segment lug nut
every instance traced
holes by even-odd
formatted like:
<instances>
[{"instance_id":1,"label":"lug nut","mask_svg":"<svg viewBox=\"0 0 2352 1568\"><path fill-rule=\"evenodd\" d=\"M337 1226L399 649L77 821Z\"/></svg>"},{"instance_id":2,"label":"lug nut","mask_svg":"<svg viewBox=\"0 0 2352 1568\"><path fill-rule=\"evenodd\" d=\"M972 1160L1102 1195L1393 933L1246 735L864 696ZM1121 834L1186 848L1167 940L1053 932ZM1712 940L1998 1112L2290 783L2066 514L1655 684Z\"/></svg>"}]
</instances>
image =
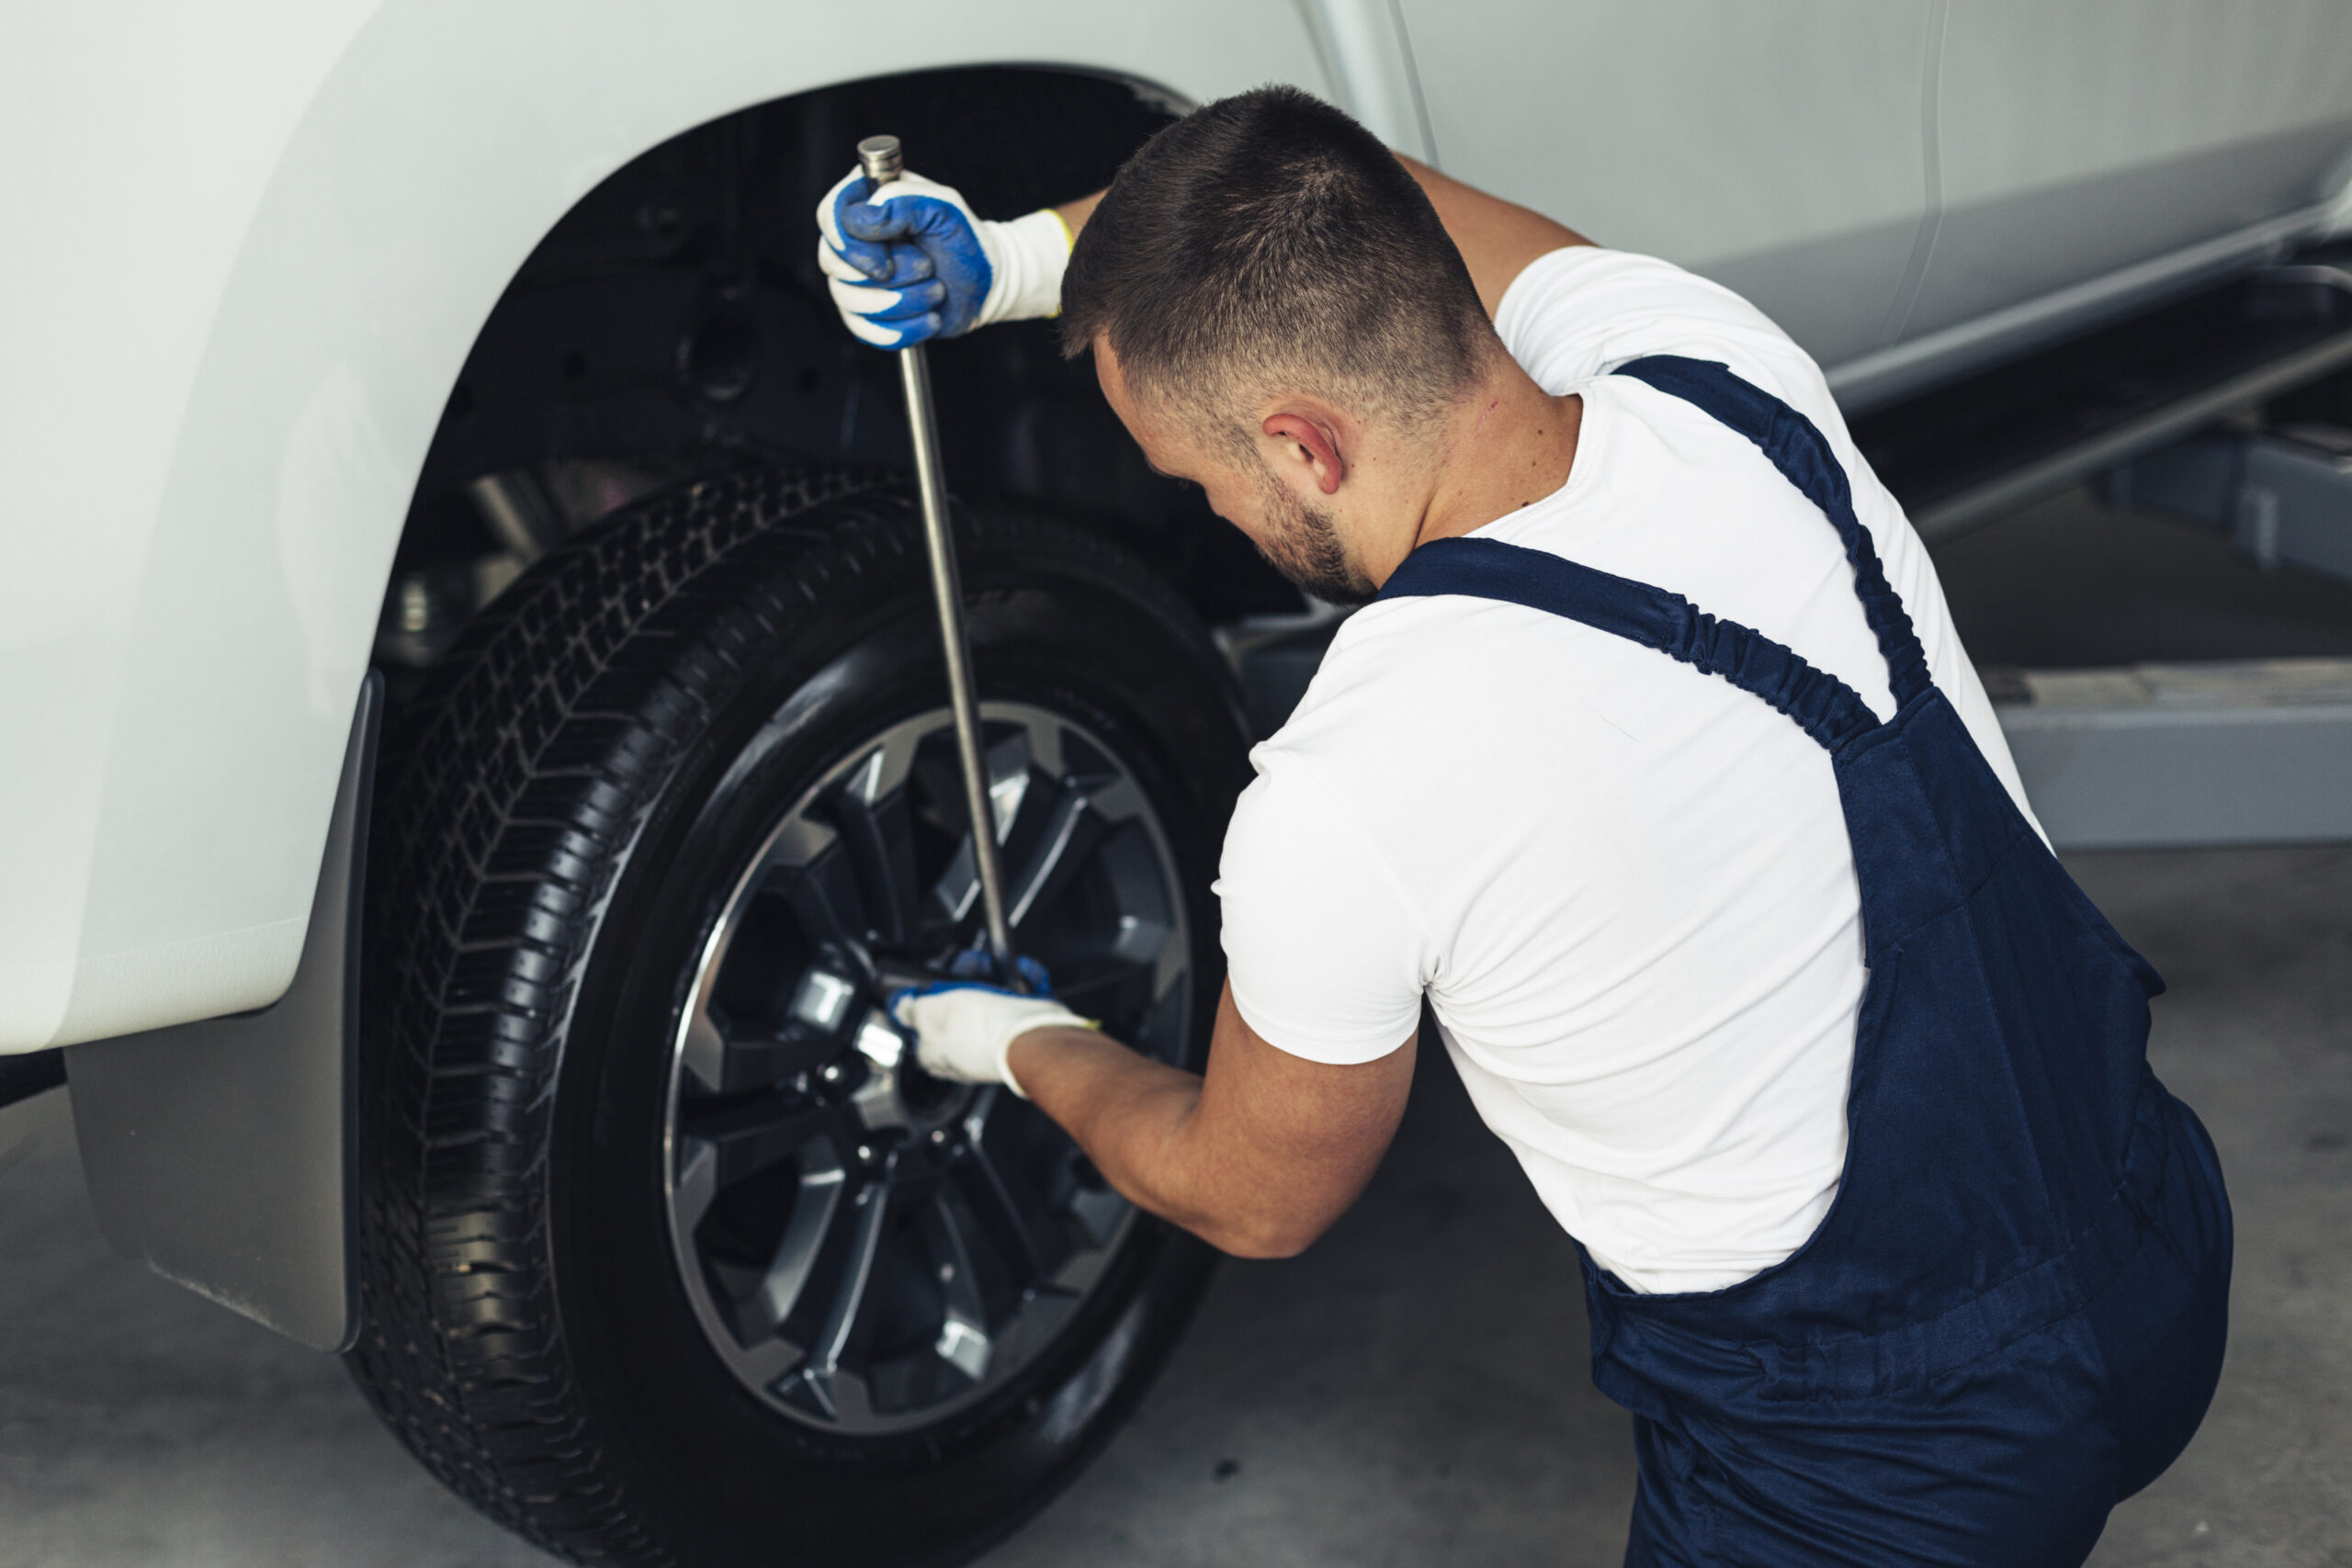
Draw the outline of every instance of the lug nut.
<instances>
[{"instance_id":1,"label":"lug nut","mask_svg":"<svg viewBox=\"0 0 2352 1568\"><path fill-rule=\"evenodd\" d=\"M820 1076L826 1083L837 1083L842 1078L842 1070L838 1064L830 1064L822 1069Z\"/></svg>"},{"instance_id":2,"label":"lug nut","mask_svg":"<svg viewBox=\"0 0 2352 1568\"><path fill-rule=\"evenodd\" d=\"M871 1163L873 1156L873 1149L868 1145L859 1145L856 1152L857 1157L861 1163Z\"/></svg>"}]
</instances>

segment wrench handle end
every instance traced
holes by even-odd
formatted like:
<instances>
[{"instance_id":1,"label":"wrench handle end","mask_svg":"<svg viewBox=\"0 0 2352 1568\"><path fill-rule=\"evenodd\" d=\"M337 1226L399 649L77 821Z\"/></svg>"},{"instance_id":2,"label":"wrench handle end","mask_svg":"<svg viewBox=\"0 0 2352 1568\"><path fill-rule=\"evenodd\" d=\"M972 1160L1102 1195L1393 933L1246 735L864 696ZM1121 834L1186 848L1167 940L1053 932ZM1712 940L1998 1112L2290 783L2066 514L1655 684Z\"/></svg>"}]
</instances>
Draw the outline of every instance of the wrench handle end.
<instances>
[{"instance_id":1,"label":"wrench handle end","mask_svg":"<svg viewBox=\"0 0 2352 1568\"><path fill-rule=\"evenodd\" d=\"M903 152L901 143L898 136L884 134L865 138L857 144L857 151L861 170L874 186L878 186L899 177L903 170Z\"/></svg>"}]
</instances>

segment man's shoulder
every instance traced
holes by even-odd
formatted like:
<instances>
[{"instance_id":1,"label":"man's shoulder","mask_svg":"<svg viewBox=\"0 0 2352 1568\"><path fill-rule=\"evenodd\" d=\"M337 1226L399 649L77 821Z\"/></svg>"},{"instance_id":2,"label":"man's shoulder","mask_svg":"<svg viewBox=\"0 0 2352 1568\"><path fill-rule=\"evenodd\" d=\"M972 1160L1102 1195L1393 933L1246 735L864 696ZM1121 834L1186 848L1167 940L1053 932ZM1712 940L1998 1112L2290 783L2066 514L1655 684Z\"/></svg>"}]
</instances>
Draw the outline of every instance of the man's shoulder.
<instances>
[{"instance_id":1,"label":"man's shoulder","mask_svg":"<svg viewBox=\"0 0 2352 1568\"><path fill-rule=\"evenodd\" d=\"M1725 363L1743 378L1813 413L1834 407L1819 367L1788 334L1748 300L1721 284L1655 256L1585 245L1553 252L1529 265L1506 292L1497 314L1497 328L1510 352L1538 382L1553 391L1610 373L1629 360L1663 353Z\"/></svg>"},{"instance_id":2,"label":"man's shoulder","mask_svg":"<svg viewBox=\"0 0 2352 1568\"><path fill-rule=\"evenodd\" d=\"M1459 604L1433 600L1378 602L1355 613L1339 629L1301 699L1283 725L1253 750L1250 759L1261 778L1253 794L1270 806L1279 797L1283 810L1314 809L1314 803L1392 781L1421 748L1443 741L1447 712L1430 697L1444 682L1452 639L1446 633L1462 616Z\"/></svg>"},{"instance_id":3,"label":"man's shoulder","mask_svg":"<svg viewBox=\"0 0 2352 1568\"><path fill-rule=\"evenodd\" d=\"M1340 626L1296 710L1266 744L1301 755L1334 755L1363 747L1386 748L1406 735L1427 736L1479 705L1481 679L1510 660L1506 637L1487 622L1488 603L1453 595L1378 601L1356 612Z\"/></svg>"},{"instance_id":4,"label":"man's shoulder","mask_svg":"<svg viewBox=\"0 0 2352 1568\"><path fill-rule=\"evenodd\" d=\"M1663 322L1778 331L1758 309L1726 287L1657 256L1596 246L1577 246L1552 252L1530 264L1508 288L1497 310L1497 328L1515 351L1522 341L1638 332Z\"/></svg>"},{"instance_id":5,"label":"man's shoulder","mask_svg":"<svg viewBox=\"0 0 2352 1568\"><path fill-rule=\"evenodd\" d=\"M1595 676L1584 665L1618 657L1617 642L1581 625L1515 605L1467 598L1433 597L1384 602L1362 610L1342 627L1301 703L1284 725L1252 753L1266 791L1309 811L1317 800L1349 801L1365 821L1474 802L1482 796L1481 779L1530 767L1529 747L1539 735L1556 738L1576 727L1582 691Z\"/></svg>"}]
</instances>

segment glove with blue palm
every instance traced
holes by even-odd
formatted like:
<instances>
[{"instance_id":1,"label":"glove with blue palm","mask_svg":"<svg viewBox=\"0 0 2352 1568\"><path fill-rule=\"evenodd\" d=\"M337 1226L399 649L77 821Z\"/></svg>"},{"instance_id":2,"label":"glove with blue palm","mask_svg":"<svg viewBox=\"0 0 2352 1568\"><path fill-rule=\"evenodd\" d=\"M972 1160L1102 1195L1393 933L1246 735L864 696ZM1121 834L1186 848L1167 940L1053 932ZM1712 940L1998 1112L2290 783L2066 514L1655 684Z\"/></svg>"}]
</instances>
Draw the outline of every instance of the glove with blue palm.
<instances>
[{"instance_id":1,"label":"glove with blue palm","mask_svg":"<svg viewBox=\"0 0 2352 1568\"><path fill-rule=\"evenodd\" d=\"M863 172L854 171L830 190L818 207L819 262L847 327L865 342L893 350L1002 321L1048 316L1058 310L1061 280L1072 243L1068 225L1050 209L1006 223L980 220L953 188L908 173L875 190Z\"/></svg>"}]
</instances>

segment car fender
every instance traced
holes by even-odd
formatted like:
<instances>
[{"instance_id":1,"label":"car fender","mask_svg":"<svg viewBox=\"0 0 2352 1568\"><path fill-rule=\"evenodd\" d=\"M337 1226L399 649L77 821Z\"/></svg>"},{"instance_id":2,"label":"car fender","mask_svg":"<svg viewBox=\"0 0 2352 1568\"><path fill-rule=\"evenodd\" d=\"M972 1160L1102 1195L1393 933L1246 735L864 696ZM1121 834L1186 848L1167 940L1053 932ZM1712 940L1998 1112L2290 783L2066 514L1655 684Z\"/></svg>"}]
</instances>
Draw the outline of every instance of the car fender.
<instances>
[{"instance_id":1,"label":"car fender","mask_svg":"<svg viewBox=\"0 0 2352 1568\"><path fill-rule=\"evenodd\" d=\"M1409 118L1409 67L1379 5L1251 6L1237 0L1123 6L1050 0L987 7L920 0L880 13L768 0L681 0L666 6L252 0L236 7L21 8L0 24L0 53L45 64L2 108L17 234L0 299L0 438L17 490L0 532L0 1053L88 1041L266 1006L286 991L300 954L336 786L393 551L429 440L469 346L519 265L561 215L610 172L675 134L729 112L841 81L940 66L1020 62L1125 75L1195 101L1278 79ZM1412 124L1374 125L1405 145L1423 144Z\"/></svg>"}]
</instances>

